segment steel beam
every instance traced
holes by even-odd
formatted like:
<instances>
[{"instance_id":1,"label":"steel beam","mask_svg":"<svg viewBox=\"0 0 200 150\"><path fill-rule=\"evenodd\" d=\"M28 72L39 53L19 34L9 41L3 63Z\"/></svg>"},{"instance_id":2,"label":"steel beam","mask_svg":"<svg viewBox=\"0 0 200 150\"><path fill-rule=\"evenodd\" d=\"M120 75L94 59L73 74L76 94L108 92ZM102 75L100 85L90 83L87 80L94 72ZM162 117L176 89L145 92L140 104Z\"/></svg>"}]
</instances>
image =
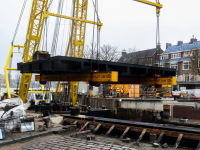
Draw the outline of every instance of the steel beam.
<instances>
[{"instance_id":1,"label":"steel beam","mask_svg":"<svg viewBox=\"0 0 200 150\"><path fill-rule=\"evenodd\" d=\"M18 67L17 65L18 71L19 69L21 73L33 73L46 74L44 75L51 74L56 74L77 73L90 73L92 69L93 70L99 70L99 72L109 72L114 71L118 72L118 77L123 78L127 78L131 77L132 78L136 77L145 78L145 77L150 78L154 77L155 74L160 74L162 78L163 77L169 77L176 76L176 70L174 69L149 66L132 64L105 61L86 59L77 58L62 56L56 56L50 58L46 60L32 61L34 62L24 63L18 63Z\"/></svg>"},{"instance_id":2,"label":"steel beam","mask_svg":"<svg viewBox=\"0 0 200 150\"><path fill-rule=\"evenodd\" d=\"M135 78L137 77L130 78L118 77L118 82L115 84L151 84L166 85L175 85L177 82L176 83L177 79L176 77L165 77L153 78L139 77ZM108 84L112 84L114 83L108 82L106 83ZM100 84L104 84L102 83L100 82Z\"/></svg>"}]
</instances>

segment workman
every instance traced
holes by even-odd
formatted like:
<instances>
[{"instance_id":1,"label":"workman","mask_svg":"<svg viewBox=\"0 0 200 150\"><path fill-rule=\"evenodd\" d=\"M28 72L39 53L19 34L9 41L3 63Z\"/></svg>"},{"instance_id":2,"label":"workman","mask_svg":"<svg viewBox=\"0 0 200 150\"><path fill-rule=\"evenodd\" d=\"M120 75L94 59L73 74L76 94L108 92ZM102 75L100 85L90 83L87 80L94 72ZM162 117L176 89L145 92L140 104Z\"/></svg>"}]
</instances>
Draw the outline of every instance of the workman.
<instances>
[{"instance_id":1,"label":"workman","mask_svg":"<svg viewBox=\"0 0 200 150\"><path fill-rule=\"evenodd\" d=\"M114 89L113 92L113 96L116 97L117 93L116 89Z\"/></svg>"},{"instance_id":2,"label":"workman","mask_svg":"<svg viewBox=\"0 0 200 150\"><path fill-rule=\"evenodd\" d=\"M122 86L121 91L121 98L125 97L124 96L124 90Z\"/></svg>"}]
</instances>

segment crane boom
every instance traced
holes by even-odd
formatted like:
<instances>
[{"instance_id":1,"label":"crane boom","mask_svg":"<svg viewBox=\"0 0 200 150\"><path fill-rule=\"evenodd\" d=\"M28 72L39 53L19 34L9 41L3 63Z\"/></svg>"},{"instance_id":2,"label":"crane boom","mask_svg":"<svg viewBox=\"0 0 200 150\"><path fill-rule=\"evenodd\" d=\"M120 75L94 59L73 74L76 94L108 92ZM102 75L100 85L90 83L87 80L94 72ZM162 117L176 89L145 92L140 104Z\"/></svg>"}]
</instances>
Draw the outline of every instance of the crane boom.
<instances>
[{"instance_id":1,"label":"crane boom","mask_svg":"<svg viewBox=\"0 0 200 150\"><path fill-rule=\"evenodd\" d=\"M84 47L85 37L86 23L81 21L73 20L71 34L71 39L69 43L68 49L66 50L68 54L69 49L70 47L70 56L72 57L81 58L83 57L83 53ZM73 17L83 19L85 20L87 18L87 14L88 0L74 0L73 11ZM76 106L77 97L78 93L79 82L70 82L71 93L70 94L70 98L72 102L73 106Z\"/></svg>"},{"instance_id":2,"label":"crane boom","mask_svg":"<svg viewBox=\"0 0 200 150\"><path fill-rule=\"evenodd\" d=\"M73 17L71 18L79 18L77 19L73 19L72 23L71 36L70 36L65 56L69 55L71 57L81 58L83 57L83 53L84 47L85 37L86 23L91 23L99 25L97 26L101 26L104 25L99 22L96 23L91 21L89 22L85 19L87 19L87 14L88 0L74 0L73 7ZM79 82L73 81L74 82L70 82L70 86L71 90L70 94L70 98L73 105L74 106L76 106L76 102L78 93ZM55 99L56 97L60 82L58 82L55 94ZM51 15L53 15L52 13ZM66 18L65 16L64 18Z\"/></svg>"},{"instance_id":3,"label":"crane boom","mask_svg":"<svg viewBox=\"0 0 200 150\"><path fill-rule=\"evenodd\" d=\"M163 8L163 5L158 2L160 1L155 2L157 3L145 0L133 0L135 1L146 4L152 6L156 7L156 13L159 14L160 13L160 9Z\"/></svg>"},{"instance_id":4,"label":"crane boom","mask_svg":"<svg viewBox=\"0 0 200 150\"><path fill-rule=\"evenodd\" d=\"M38 51L38 50L40 43L42 33L44 22L45 17L43 12L46 11L48 2L48 0L33 0L32 5L32 10L30 15L28 27L27 32L25 45L24 52L24 58L23 62L25 63L30 62L32 61L32 57L35 52ZM28 92L32 76L32 74L30 73L24 73L21 78L19 91L19 95L21 99L25 102L27 97Z\"/></svg>"},{"instance_id":5,"label":"crane boom","mask_svg":"<svg viewBox=\"0 0 200 150\"><path fill-rule=\"evenodd\" d=\"M49 15L63 18L72 20L72 26L71 35L66 52L66 57L70 48L70 56L73 57L81 58L83 57L83 53L85 38L85 33L86 23L90 23L98 25L99 30L103 24L99 22L95 22L87 20L86 21L87 13L88 0L74 0L73 3L73 17L66 16L52 13L48 12L47 9L48 0L33 0L32 5L32 6L27 32L26 39L24 47L20 46L24 48L23 58L23 63L31 62L33 58L32 59L33 54L38 51L41 39L42 32L44 24L44 20L48 18ZM21 79L20 84L19 95L21 99L25 102L27 97L28 92L32 76L32 74L30 73L23 73ZM8 70L13 68L8 68L9 61L14 47L20 47L18 46L12 45L11 48L5 67L6 82L7 88L8 89L9 85L7 71ZM74 92L74 94L72 94L72 98L74 101L77 97L78 89L78 82L72 82L71 88ZM8 94L8 98L10 98L10 90L8 90ZM16 70L15 67L14 70Z\"/></svg>"}]
</instances>

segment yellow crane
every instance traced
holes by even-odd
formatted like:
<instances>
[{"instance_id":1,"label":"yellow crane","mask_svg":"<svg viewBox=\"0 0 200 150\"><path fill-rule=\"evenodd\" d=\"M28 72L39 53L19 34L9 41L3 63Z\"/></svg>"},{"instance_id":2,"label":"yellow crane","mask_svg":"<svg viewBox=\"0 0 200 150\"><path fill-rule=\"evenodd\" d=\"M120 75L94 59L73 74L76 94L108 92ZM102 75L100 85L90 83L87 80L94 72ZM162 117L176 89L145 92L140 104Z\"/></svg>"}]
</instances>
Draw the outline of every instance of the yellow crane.
<instances>
[{"instance_id":1,"label":"yellow crane","mask_svg":"<svg viewBox=\"0 0 200 150\"><path fill-rule=\"evenodd\" d=\"M99 30L100 30L102 25L104 25L98 20L97 22L86 20L87 16L88 0L74 0L73 3L73 16L68 16L52 13L47 10L48 0L33 0L32 5L27 32L25 45L16 45L12 44L8 57L4 70L5 72L5 76L7 88L8 98L10 98L10 93L8 75L7 71L10 70L18 70L15 68L9 68L8 65L11 57L13 53L13 49L14 47L23 48L24 50L23 57L23 61L24 63L31 62L33 59L33 54L35 54L35 52L39 51L39 47L43 28L45 20L46 19L50 16L61 17L61 18L70 19L72 20L72 27L71 34L67 48L65 56L67 56L70 50L70 56L73 57L82 58L83 56L84 45L85 37L85 33L86 23L96 24L97 25ZM32 76L32 74L30 73L23 73L21 79L19 93L19 95L22 99L25 103L28 92ZM78 92L78 82L72 82L70 83L71 89L71 100L74 106L76 105L76 101ZM159 18L160 10L162 7L158 0L156 3L144 0L134 0L136 1L147 4L153 6L157 7L156 8L157 17ZM55 96L56 96L59 85L59 81L58 83Z\"/></svg>"},{"instance_id":2,"label":"yellow crane","mask_svg":"<svg viewBox=\"0 0 200 150\"><path fill-rule=\"evenodd\" d=\"M83 55L84 44L85 38L85 31L86 23L88 23L95 24L99 26L99 30L102 25L103 25L101 22L97 21L97 22L86 20L88 3L88 0L74 0L73 7L73 17L52 13L51 13L47 10L48 0L33 0L32 5L27 32L25 45L16 45L12 43L12 44L4 70L5 71L5 75L8 97L9 98L11 98L10 93L8 75L8 70L18 70L15 68L10 68L8 67L10 59L12 56L14 47L22 48L24 49L23 58L23 63L25 63L33 61L33 54L35 54L38 50L39 52L39 47L45 19L46 19L50 16L60 17L62 18L69 19L73 20L72 26L71 37L68 46L66 54L68 53L69 48L71 48L71 56L73 57L77 57L81 58ZM21 99L25 102L27 97L28 92L32 76L32 74L30 73L23 73L21 79L19 91L19 95ZM77 83L72 83L72 89L73 93L74 93L78 90L78 86ZM74 94L73 99L77 98Z\"/></svg>"},{"instance_id":3,"label":"yellow crane","mask_svg":"<svg viewBox=\"0 0 200 150\"><path fill-rule=\"evenodd\" d=\"M160 11L162 7L163 9L163 5L161 4L160 4L159 0L156 0L156 2L153 2L145 0L133 0L137 2L138 2L152 6L156 7L156 10L157 22L156 37L156 42L157 46L156 44L157 51L160 50L160 36L159 25L159 21Z\"/></svg>"}]
</instances>

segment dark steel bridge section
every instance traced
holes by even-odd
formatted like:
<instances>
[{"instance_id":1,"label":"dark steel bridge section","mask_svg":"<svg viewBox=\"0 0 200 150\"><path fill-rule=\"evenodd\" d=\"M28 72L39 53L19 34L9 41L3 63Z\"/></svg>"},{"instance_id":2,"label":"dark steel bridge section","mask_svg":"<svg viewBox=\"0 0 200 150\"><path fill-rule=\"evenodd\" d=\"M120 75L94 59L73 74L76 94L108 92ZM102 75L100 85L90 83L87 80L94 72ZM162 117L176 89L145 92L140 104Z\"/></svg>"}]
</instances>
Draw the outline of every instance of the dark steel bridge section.
<instances>
[{"instance_id":1,"label":"dark steel bridge section","mask_svg":"<svg viewBox=\"0 0 200 150\"><path fill-rule=\"evenodd\" d=\"M117 71L118 73L118 77L152 77L156 74L160 74L163 77L171 77L176 75L176 70L174 69L157 67L141 65L123 63L106 61L95 60L70 57L60 56L54 56L56 57L51 57L45 60L39 60L27 63L18 63L17 65L17 69L22 73L29 73L50 74L55 74L76 73L90 73L92 69L93 70L99 70L99 72L104 72Z\"/></svg>"}]
</instances>

